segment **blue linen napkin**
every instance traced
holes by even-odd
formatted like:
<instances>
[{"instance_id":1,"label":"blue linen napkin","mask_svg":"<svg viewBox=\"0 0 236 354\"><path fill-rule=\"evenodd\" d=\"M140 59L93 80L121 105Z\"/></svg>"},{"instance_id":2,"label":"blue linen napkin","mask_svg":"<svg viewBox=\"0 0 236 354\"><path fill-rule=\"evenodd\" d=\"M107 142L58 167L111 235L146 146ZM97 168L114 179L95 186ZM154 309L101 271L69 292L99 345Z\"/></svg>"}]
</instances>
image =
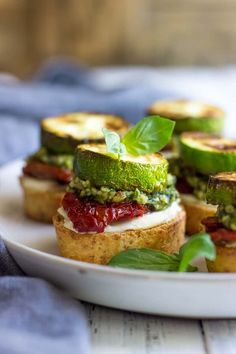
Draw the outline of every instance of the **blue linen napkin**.
<instances>
[{"instance_id":1,"label":"blue linen napkin","mask_svg":"<svg viewBox=\"0 0 236 354\"><path fill-rule=\"evenodd\" d=\"M0 238L0 354L49 354L53 353L62 354L72 354L70 353L87 354L90 352L90 342L88 325L84 311L81 304L45 281L40 279L25 277L23 273L11 257L6 249L2 240Z\"/></svg>"}]
</instances>

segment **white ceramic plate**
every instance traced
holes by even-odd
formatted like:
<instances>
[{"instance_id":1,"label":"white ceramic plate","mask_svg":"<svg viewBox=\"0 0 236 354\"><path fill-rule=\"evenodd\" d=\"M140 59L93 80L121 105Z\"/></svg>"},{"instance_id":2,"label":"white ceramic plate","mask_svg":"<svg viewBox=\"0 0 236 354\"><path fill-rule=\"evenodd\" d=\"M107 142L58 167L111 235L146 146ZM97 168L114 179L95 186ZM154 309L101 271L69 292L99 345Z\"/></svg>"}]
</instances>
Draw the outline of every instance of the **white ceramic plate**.
<instances>
[{"instance_id":1,"label":"white ceramic plate","mask_svg":"<svg viewBox=\"0 0 236 354\"><path fill-rule=\"evenodd\" d=\"M76 298L86 301L116 308L147 313L196 318L236 318L236 302L235 298L236 288L236 274L221 274L193 273L185 274L118 269L65 259L59 256L56 244L55 233L53 227L30 221L23 216L21 191L18 181L22 165L20 160L0 168L0 231L10 252L24 271L29 275L46 279L66 290Z\"/></svg>"}]
</instances>

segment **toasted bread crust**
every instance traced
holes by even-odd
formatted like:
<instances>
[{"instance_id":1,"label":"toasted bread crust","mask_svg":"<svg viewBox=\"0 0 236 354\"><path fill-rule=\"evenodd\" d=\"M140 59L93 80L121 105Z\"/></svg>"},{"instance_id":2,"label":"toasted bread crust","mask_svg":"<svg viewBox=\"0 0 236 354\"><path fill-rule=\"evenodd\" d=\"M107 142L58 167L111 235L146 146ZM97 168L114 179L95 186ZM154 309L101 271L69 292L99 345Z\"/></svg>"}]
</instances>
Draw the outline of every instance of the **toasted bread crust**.
<instances>
[{"instance_id":1,"label":"toasted bread crust","mask_svg":"<svg viewBox=\"0 0 236 354\"><path fill-rule=\"evenodd\" d=\"M236 272L236 247L227 247L217 246L216 244L216 259L213 261L207 261L207 267L209 272Z\"/></svg>"},{"instance_id":2,"label":"toasted bread crust","mask_svg":"<svg viewBox=\"0 0 236 354\"><path fill-rule=\"evenodd\" d=\"M203 202L201 202L196 199L196 201L192 200L186 200L182 195L181 197L181 201L184 208L186 212L186 232L188 235L192 235L199 232L204 231L205 227L202 225L201 221L205 218L210 217L215 215L217 207L215 206L209 205Z\"/></svg>"},{"instance_id":3,"label":"toasted bread crust","mask_svg":"<svg viewBox=\"0 0 236 354\"><path fill-rule=\"evenodd\" d=\"M185 229L185 211L182 209L175 218L170 221L148 229L128 230L124 232L98 233L77 233L64 227L64 220L62 216L58 214L52 218L56 229L58 245L61 255L65 257L86 262L101 264L107 264L110 259L115 255L124 250L134 248L150 248L160 250L171 254L172 253L177 252L184 241Z\"/></svg>"},{"instance_id":4,"label":"toasted bread crust","mask_svg":"<svg viewBox=\"0 0 236 354\"><path fill-rule=\"evenodd\" d=\"M57 189L56 187L52 190L39 190L27 187L22 183L22 177L21 179L21 184L23 189L24 197L24 206L25 214L30 218L37 221L48 223L52 223L52 217L56 214L59 207L62 199L65 193L65 189L59 184Z\"/></svg>"}]
</instances>

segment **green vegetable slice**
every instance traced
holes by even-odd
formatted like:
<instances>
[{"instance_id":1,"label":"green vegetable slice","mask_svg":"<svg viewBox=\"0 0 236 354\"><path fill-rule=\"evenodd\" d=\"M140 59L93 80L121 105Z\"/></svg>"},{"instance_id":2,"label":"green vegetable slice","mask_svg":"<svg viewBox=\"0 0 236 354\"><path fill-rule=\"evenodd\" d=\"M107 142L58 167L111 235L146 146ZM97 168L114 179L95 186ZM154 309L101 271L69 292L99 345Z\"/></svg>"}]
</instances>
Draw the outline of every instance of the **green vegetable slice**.
<instances>
[{"instance_id":1,"label":"green vegetable slice","mask_svg":"<svg viewBox=\"0 0 236 354\"><path fill-rule=\"evenodd\" d=\"M207 188L207 192L206 196L207 202L216 205L220 204L229 205L236 205L236 172L224 172L214 175L210 175Z\"/></svg>"},{"instance_id":2,"label":"green vegetable slice","mask_svg":"<svg viewBox=\"0 0 236 354\"><path fill-rule=\"evenodd\" d=\"M175 133L179 134L185 131L196 131L208 133L219 133L223 130L225 113L219 108L215 106L199 102L187 100L174 100L172 101L159 101L154 103L150 106L148 110L148 114L153 115L157 115L174 120L176 122L175 129Z\"/></svg>"},{"instance_id":3,"label":"green vegetable slice","mask_svg":"<svg viewBox=\"0 0 236 354\"><path fill-rule=\"evenodd\" d=\"M90 181L90 183L96 187L106 186L118 190L133 190L138 189L150 193L154 191L161 191L167 186L168 162L161 154L156 153L137 157L132 155L126 154L119 159L114 158L113 154L106 153L106 144L99 144L95 145L91 144L87 144L78 146L75 153L74 168L75 175L81 179Z\"/></svg>"},{"instance_id":4,"label":"green vegetable slice","mask_svg":"<svg viewBox=\"0 0 236 354\"><path fill-rule=\"evenodd\" d=\"M186 165L192 166L194 168L199 172L206 174L212 174L224 171L236 171L236 141L224 138L218 136L201 133L183 133L180 137L180 154Z\"/></svg>"},{"instance_id":5,"label":"green vegetable slice","mask_svg":"<svg viewBox=\"0 0 236 354\"><path fill-rule=\"evenodd\" d=\"M60 154L67 154L74 153L75 148L78 144L87 143L99 143L104 142L104 137L102 131L103 128L105 128L113 130L122 136L129 128L129 123L119 116L99 113L90 113L84 112L82 113L72 113L61 116L47 118L41 121L41 144L53 153Z\"/></svg>"}]
</instances>

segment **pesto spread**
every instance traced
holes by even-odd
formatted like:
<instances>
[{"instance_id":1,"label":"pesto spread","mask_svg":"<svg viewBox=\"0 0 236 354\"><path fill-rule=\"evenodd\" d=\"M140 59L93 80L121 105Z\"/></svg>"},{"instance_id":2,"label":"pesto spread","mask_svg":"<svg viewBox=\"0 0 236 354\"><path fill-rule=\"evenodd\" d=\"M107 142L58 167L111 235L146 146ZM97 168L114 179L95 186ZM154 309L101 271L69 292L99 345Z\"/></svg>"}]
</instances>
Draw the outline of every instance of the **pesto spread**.
<instances>
[{"instance_id":1,"label":"pesto spread","mask_svg":"<svg viewBox=\"0 0 236 354\"><path fill-rule=\"evenodd\" d=\"M105 186L99 187L95 187L91 185L90 181L81 179L77 177L73 179L69 186L69 190L75 192L80 197L92 197L96 201L100 203L111 202L117 202L135 201L139 204L147 204L151 206L155 210L162 210L168 207L175 200L179 199L179 195L174 186L175 180L174 176L168 175L167 188L160 192L154 192L150 194L144 192L137 189L133 191L118 191L112 188Z\"/></svg>"},{"instance_id":2,"label":"pesto spread","mask_svg":"<svg viewBox=\"0 0 236 354\"><path fill-rule=\"evenodd\" d=\"M41 147L39 150L28 158L28 161L35 160L37 160L45 163L48 164L71 170L73 169L73 155L60 154L60 155L49 153L45 147Z\"/></svg>"},{"instance_id":3,"label":"pesto spread","mask_svg":"<svg viewBox=\"0 0 236 354\"><path fill-rule=\"evenodd\" d=\"M208 180L208 176L202 174L197 172L192 168L189 167L185 165L182 159L178 158L174 158L170 160L169 159L170 167L170 171L178 178L184 178L188 185L192 187L193 189L193 194L199 199L205 201L206 199L206 195Z\"/></svg>"},{"instance_id":4,"label":"pesto spread","mask_svg":"<svg viewBox=\"0 0 236 354\"><path fill-rule=\"evenodd\" d=\"M232 205L219 205L217 211L217 215L219 220L225 227L234 231L236 231L236 206Z\"/></svg>"},{"instance_id":5,"label":"pesto spread","mask_svg":"<svg viewBox=\"0 0 236 354\"><path fill-rule=\"evenodd\" d=\"M191 174L186 174L185 178L188 183L192 188L193 186L193 193L198 199L206 201L206 195L208 179L207 176L196 174L197 175Z\"/></svg>"}]
</instances>

